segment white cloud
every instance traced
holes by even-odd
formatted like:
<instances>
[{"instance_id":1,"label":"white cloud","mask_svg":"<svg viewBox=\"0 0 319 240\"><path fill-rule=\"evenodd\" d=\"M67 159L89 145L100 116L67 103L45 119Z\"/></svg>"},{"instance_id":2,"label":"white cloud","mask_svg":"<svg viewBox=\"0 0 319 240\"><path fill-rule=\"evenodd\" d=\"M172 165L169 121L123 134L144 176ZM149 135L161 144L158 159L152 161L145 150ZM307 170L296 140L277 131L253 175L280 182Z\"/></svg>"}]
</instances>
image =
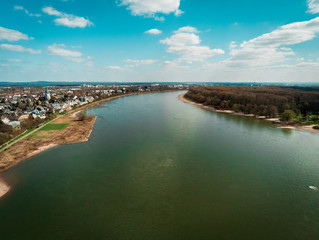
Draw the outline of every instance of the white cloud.
<instances>
[{"instance_id":1,"label":"white cloud","mask_svg":"<svg viewBox=\"0 0 319 240\"><path fill-rule=\"evenodd\" d=\"M254 46L255 47L277 47L283 45L292 45L313 39L319 31L319 17L318 17L311 20L302 22L297 22L285 25L277 29L270 33L264 34L258 37L247 42L243 42L241 46L244 47Z\"/></svg>"},{"instance_id":2,"label":"white cloud","mask_svg":"<svg viewBox=\"0 0 319 240\"><path fill-rule=\"evenodd\" d=\"M41 14L37 14L31 13L26 9L22 6L14 6L14 10L24 11L28 16L33 17L41 17Z\"/></svg>"},{"instance_id":3,"label":"white cloud","mask_svg":"<svg viewBox=\"0 0 319 240\"><path fill-rule=\"evenodd\" d=\"M94 66L94 62L90 61L86 63L85 62L85 66L89 67L93 67Z\"/></svg>"},{"instance_id":4,"label":"white cloud","mask_svg":"<svg viewBox=\"0 0 319 240\"><path fill-rule=\"evenodd\" d=\"M166 38L160 42L169 46L179 46L192 45L196 45L200 44L201 40L200 40L199 36L193 33L177 33L168 38Z\"/></svg>"},{"instance_id":5,"label":"white cloud","mask_svg":"<svg viewBox=\"0 0 319 240\"><path fill-rule=\"evenodd\" d=\"M237 45L235 41L231 41L231 43L229 45L229 49L232 49L237 47Z\"/></svg>"},{"instance_id":6,"label":"white cloud","mask_svg":"<svg viewBox=\"0 0 319 240\"><path fill-rule=\"evenodd\" d=\"M137 67L143 65L149 65L154 64L157 60L150 59L140 60L136 60L129 59L125 60L125 62L130 63L132 64L128 67Z\"/></svg>"},{"instance_id":7,"label":"white cloud","mask_svg":"<svg viewBox=\"0 0 319 240\"><path fill-rule=\"evenodd\" d=\"M174 12L175 16L179 16L184 12L179 9L180 5L180 0L118 0L117 2L121 5L127 6L127 9L131 11L132 15L143 16L153 17L158 13L169 14Z\"/></svg>"},{"instance_id":8,"label":"white cloud","mask_svg":"<svg viewBox=\"0 0 319 240\"><path fill-rule=\"evenodd\" d=\"M188 26L184 26L186 27L182 27L175 31L173 32L176 33L199 33L199 31L194 27Z\"/></svg>"},{"instance_id":9,"label":"white cloud","mask_svg":"<svg viewBox=\"0 0 319 240\"><path fill-rule=\"evenodd\" d=\"M147 31L144 33L154 35L158 35L162 33L162 31L158 29L151 29Z\"/></svg>"},{"instance_id":10,"label":"white cloud","mask_svg":"<svg viewBox=\"0 0 319 240\"><path fill-rule=\"evenodd\" d=\"M230 51L231 59L225 61L226 65L230 67L246 67L257 66L272 65L277 63L284 62L287 58L285 57L294 55L295 54L291 51L281 51L275 48L266 48L268 47L261 48L257 48L245 47L247 48L233 49Z\"/></svg>"},{"instance_id":11,"label":"white cloud","mask_svg":"<svg viewBox=\"0 0 319 240\"><path fill-rule=\"evenodd\" d=\"M225 52L221 49L212 49L207 46L200 46L201 41L198 35L194 34L198 32L197 29L189 26L178 29L171 37L170 37L160 41L162 43L168 46L167 52L182 56L177 60L182 61L189 63L205 61L207 59L216 55L223 54Z\"/></svg>"},{"instance_id":12,"label":"white cloud","mask_svg":"<svg viewBox=\"0 0 319 240\"><path fill-rule=\"evenodd\" d=\"M82 55L82 53L77 51L73 51L66 49L65 50L66 46L63 44L54 44L50 46L48 46L48 54L51 55L55 55L63 57L75 57L75 58L83 56Z\"/></svg>"},{"instance_id":13,"label":"white cloud","mask_svg":"<svg viewBox=\"0 0 319 240\"><path fill-rule=\"evenodd\" d=\"M292 49L290 48L285 47L281 47L280 50L287 51L292 51Z\"/></svg>"},{"instance_id":14,"label":"white cloud","mask_svg":"<svg viewBox=\"0 0 319 240\"><path fill-rule=\"evenodd\" d=\"M25 9L21 6L16 6L18 5L14 6L14 10L23 10Z\"/></svg>"},{"instance_id":15,"label":"white cloud","mask_svg":"<svg viewBox=\"0 0 319 240\"><path fill-rule=\"evenodd\" d=\"M301 62L295 65L297 66L295 67L308 69L313 69L318 71L319 67L319 62Z\"/></svg>"},{"instance_id":16,"label":"white cloud","mask_svg":"<svg viewBox=\"0 0 319 240\"><path fill-rule=\"evenodd\" d=\"M125 69L119 66L109 66L106 68L110 69L115 70L125 70Z\"/></svg>"},{"instance_id":17,"label":"white cloud","mask_svg":"<svg viewBox=\"0 0 319 240\"><path fill-rule=\"evenodd\" d=\"M41 52L41 50L35 50L30 48L26 48L20 45L3 44L0 44L0 49L6 50L8 51L23 52L27 52L31 54L40 54Z\"/></svg>"},{"instance_id":18,"label":"white cloud","mask_svg":"<svg viewBox=\"0 0 319 240\"><path fill-rule=\"evenodd\" d=\"M165 19L162 15L161 17L156 16L153 18L157 21L165 21Z\"/></svg>"},{"instance_id":19,"label":"white cloud","mask_svg":"<svg viewBox=\"0 0 319 240\"><path fill-rule=\"evenodd\" d=\"M23 61L19 59L18 59L9 59L6 61L14 63L19 63Z\"/></svg>"},{"instance_id":20,"label":"white cloud","mask_svg":"<svg viewBox=\"0 0 319 240\"><path fill-rule=\"evenodd\" d=\"M182 15L183 13L184 15L184 11L183 11L179 9L175 11L174 14L177 18L178 17Z\"/></svg>"},{"instance_id":21,"label":"white cloud","mask_svg":"<svg viewBox=\"0 0 319 240\"><path fill-rule=\"evenodd\" d=\"M319 0L309 0L307 1L309 10L307 11L314 14L319 13Z\"/></svg>"},{"instance_id":22,"label":"white cloud","mask_svg":"<svg viewBox=\"0 0 319 240\"><path fill-rule=\"evenodd\" d=\"M133 71L132 68L138 67L144 65L149 65L153 64L158 61L156 60L151 59L137 60L127 59L123 62L128 63L123 66L125 67L119 66L109 66L107 67L108 69L117 70Z\"/></svg>"},{"instance_id":23,"label":"white cloud","mask_svg":"<svg viewBox=\"0 0 319 240\"><path fill-rule=\"evenodd\" d=\"M285 25L280 27L272 32L264 34L258 37L242 43L239 48L233 48L231 51L231 58L225 62L231 66L237 66L241 67L246 66L253 66L272 65L278 63L283 62L287 60L287 56L295 55L291 48L286 47L314 39L319 31L319 17L318 17L311 20L302 22L297 22Z\"/></svg>"},{"instance_id":24,"label":"white cloud","mask_svg":"<svg viewBox=\"0 0 319 240\"><path fill-rule=\"evenodd\" d=\"M49 15L54 16L62 17L63 15L64 14L58 11L52 7L44 7L42 10L43 12Z\"/></svg>"},{"instance_id":25,"label":"white cloud","mask_svg":"<svg viewBox=\"0 0 319 240\"><path fill-rule=\"evenodd\" d=\"M64 26L72 28L80 27L78 28L84 28L88 26L92 26L93 24L91 21L83 17L74 16L74 15L61 12L58 11L52 7L45 7L41 10L45 13L49 15L57 17L54 21L56 25L60 26Z\"/></svg>"},{"instance_id":26,"label":"white cloud","mask_svg":"<svg viewBox=\"0 0 319 240\"><path fill-rule=\"evenodd\" d=\"M56 25L60 26L60 25L69 27L74 28L78 27L83 28L85 28L87 26L91 26L92 24L93 23L83 17L79 17L71 16L73 17L67 16L69 17L58 18L53 21L57 24Z\"/></svg>"},{"instance_id":27,"label":"white cloud","mask_svg":"<svg viewBox=\"0 0 319 240\"><path fill-rule=\"evenodd\" d=\"M170 71L185 70L190 68L190 66L188 65L183 65L179 63L180 62L173 60L175 61L164 61L162 65L164 67L164 71Z\"/></svg>"},{"instance_id":28,"label":"white cloud","mask_svg":"<svg viewBox=\"0 0 319 240\"><path fill-rule=\"evenodd\" d=\"M83 62L92 58L89 57L83 58L83 54L81 52L72 50L66 49L66 46L63 44L54 44L52 45L47 47L47 54L50 55L54 55L59 56L65 59L76 62Z\"/></svg>"},{"instance_id":29,"label":"white cloud","mask_svg":"<svg viewBox=\"0 0 319 240\"><path fill-rule=\"evenodd\" d=\"M28 37L28 35L22 33L16 30L9 29L2 27L0 27L0 40L15 41L24 40L28 40L33 39L32 37Z\"/></svg>"}]
</instances>

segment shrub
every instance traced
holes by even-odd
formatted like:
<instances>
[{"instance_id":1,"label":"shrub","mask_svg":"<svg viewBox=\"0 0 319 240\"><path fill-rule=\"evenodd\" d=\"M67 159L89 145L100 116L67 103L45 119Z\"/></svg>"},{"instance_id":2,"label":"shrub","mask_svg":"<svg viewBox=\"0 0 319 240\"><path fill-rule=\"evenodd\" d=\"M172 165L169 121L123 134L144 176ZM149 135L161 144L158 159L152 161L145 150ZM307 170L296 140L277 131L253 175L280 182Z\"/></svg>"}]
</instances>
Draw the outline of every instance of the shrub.
<instances>
[{"instance_id":1,"label":"shrub","mask_svg":"<svg viewBox=\"0 0 319 240\"><path fill-rule=\"evenodd\" d=\"M290 110L286 110L281 114L281 118L279 118L283 121L285 121L289 122L294 119L296 115L294 111Z\"/></svg>"},{"instance_id":2,"label":"shrub","mask_svg":"<svg viewBox=\"0 0 319 240\"><path fill-rule=\"evenodd\" d=\"M83 121L87 119L89 117L85 114L87 113L81 112L78 114L77 113L78 119L79 121Z\"/></svg>"}]
</instances>

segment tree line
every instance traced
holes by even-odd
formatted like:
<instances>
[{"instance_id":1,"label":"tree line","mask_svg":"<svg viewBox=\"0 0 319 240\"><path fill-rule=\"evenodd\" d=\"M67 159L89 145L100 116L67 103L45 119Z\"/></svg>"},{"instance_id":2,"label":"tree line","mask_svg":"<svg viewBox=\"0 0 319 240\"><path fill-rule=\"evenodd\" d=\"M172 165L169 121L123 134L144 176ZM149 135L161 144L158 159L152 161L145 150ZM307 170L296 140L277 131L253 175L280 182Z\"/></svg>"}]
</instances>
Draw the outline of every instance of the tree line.
<instances>
[{"instance_id":1,"label":"tree line","mask_svg":"<svg viewBox=\"0 0 319 240\"><path fill-rule=\"evenodd\" d=\"M241 112L247 114L253 114L258 116L277 117L282 115L288 119L283 119L289 121L298 116L299 121L310 121L309 117L316 121L319 114L319 88L301 87L279 87L275 86L269 87L228 86L215 86L213 87L204 87L192 88L185 94L185 98L189 99L189 100L222 110L232 110L236 112Z\"/></svg>"}]
</instances>

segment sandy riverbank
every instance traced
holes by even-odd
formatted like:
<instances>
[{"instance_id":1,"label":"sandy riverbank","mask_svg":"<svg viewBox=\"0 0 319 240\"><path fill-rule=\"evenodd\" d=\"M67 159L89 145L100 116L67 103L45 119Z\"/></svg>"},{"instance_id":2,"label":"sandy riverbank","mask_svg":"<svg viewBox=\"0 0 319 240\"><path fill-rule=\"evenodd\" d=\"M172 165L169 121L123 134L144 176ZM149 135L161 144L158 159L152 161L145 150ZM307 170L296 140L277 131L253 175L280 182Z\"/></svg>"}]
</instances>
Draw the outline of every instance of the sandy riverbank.
<instances>
[{"instance_id":1,"label":"sandy riverbank","mask_svg":"<svg viewBox=\"0 0 319 240\"><path fill-rule=\"evenodd\" d=\"M79 143L88 141L94 127L95 122L98 117L89 117L83 121L78 121L76 117L69 116L65 116L53 122L56 124L70 124L65 129L61 130L39 131L27 138L22 140L16 144L0 154L0 172L5 171L21 162L22 161L27 159L38 154L56 146L66 144Z\"/></svg>"},{"instance_id":2,"label":"sandy riverbank","mask_svg":"<svg viewBox=\"0 0 319 240\"><path fill-rule=\"evenodd\" d=\"M220 110L213 108L215 107L206 106L202 104L191 101L185 98L184 97L185 94L182 94L178 96L178 99L185 103L195 105L205 109L208 109L215 112L224 113L242 116L248 117L252 117L254 118L272 122L278 122L279 120L279 118L267 118L264 116L256 116L252 114L250 114L238 113L231 110ZM279 124L281 125L276 126L277 128L286 129L296 129L303 130L314 133L319 133L319 130L313 129L313 125L298 126L294 126Z\"/></svg>"},{"instance_id":3,"label":"sandy riverbank","mask_svg":"<svg viewBox=\"0 0 319 240\"><path fill-rule=\"evenodd\" d=\"M0 198L6 194L9 190L10 189L8 185L2 180L0 178Z\"/></svg>"}]
</instances>

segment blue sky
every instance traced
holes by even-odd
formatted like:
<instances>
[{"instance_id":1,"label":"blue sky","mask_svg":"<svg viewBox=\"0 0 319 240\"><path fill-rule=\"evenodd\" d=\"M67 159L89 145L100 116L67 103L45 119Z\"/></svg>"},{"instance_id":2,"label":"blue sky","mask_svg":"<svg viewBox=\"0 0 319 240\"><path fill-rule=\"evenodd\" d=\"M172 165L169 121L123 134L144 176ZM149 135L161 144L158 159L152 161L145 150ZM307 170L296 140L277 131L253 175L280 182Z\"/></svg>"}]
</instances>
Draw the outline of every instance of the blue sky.
<instances>
[{"instance_id":1,"label":"blue sky","mask_svg":"<svg viewBox=\"0 0 319 240\"><path fill-rule=\"evenodd\" d=\"M319 0L209 0L51 0L44 1L38 0L5 0L0 3L0 81L117 81L121 82L178 81L195 82L199 81L234 82L250 81L289 82L319 82L319 66Z\"/></svg>"}]
</instances>

